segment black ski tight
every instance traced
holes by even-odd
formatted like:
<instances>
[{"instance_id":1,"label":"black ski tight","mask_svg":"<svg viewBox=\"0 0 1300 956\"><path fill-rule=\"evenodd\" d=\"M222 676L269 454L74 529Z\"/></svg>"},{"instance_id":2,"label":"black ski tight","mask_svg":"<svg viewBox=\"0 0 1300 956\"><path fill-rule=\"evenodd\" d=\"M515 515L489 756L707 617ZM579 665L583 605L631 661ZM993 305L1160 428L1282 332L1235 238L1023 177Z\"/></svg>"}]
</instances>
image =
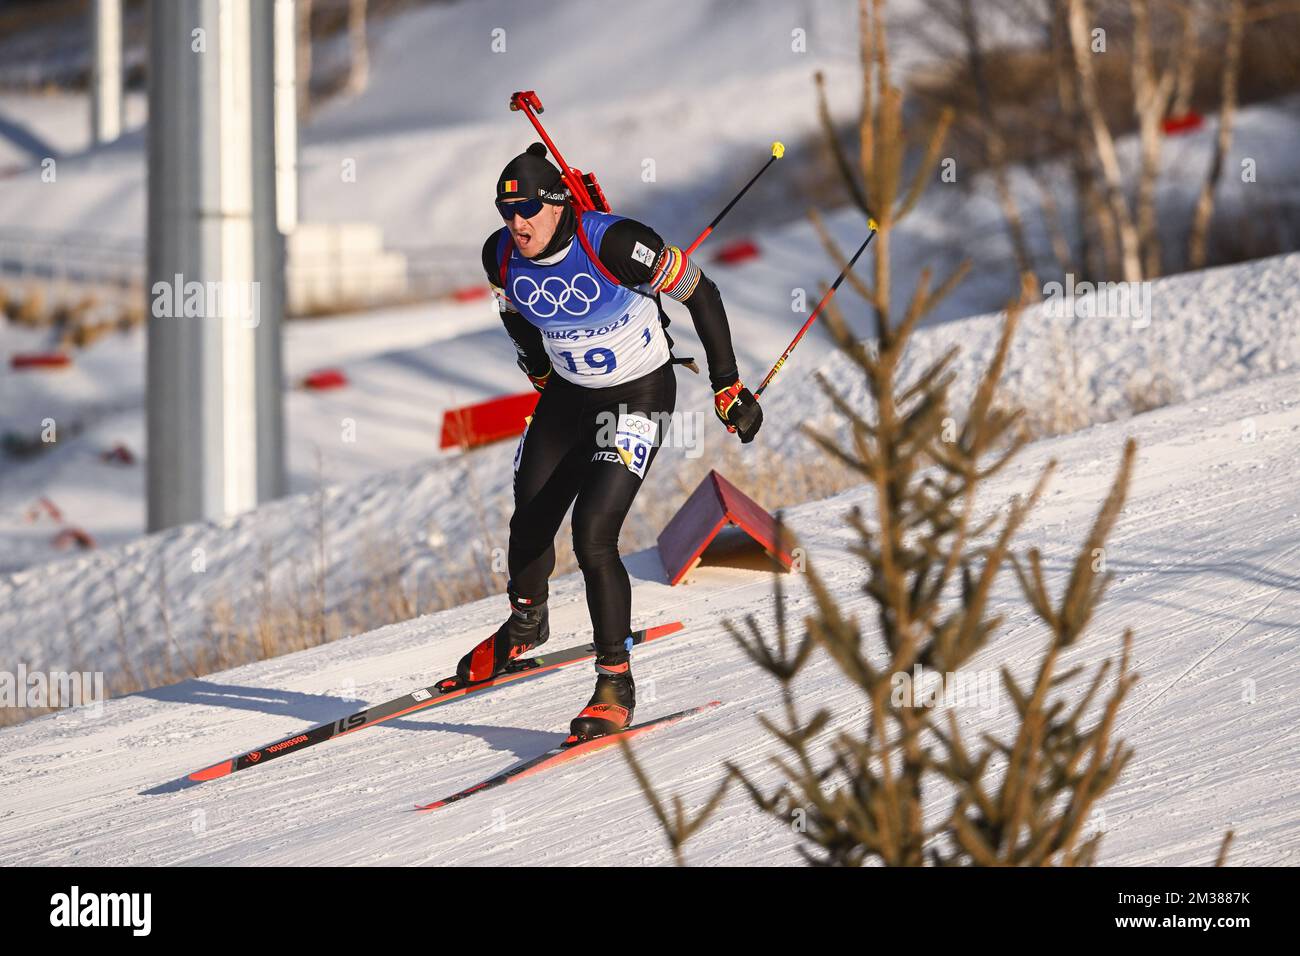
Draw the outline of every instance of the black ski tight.
<instances>
[{"instance_id":1,"label":"black ski tight","mask_svg":"<svg viewBox=\"0 0 1300 956\"><path fill-rule=\"evenodd\" d=\"M635 438L628 443L635 465L644 460L643 475L653 462L675 406L676 388L674 365L666 363L658 369L632 381L605 388L583 388L552 374L517 451L514 482L515 510L511 520L508 559L511 591L538 602L547 598L547 582L555 566L554 540L570 504L574 505L572 524L575 555L583 574L596 645L601 656L621 661L630 631L631 589L628 575L618 552L618 538L623 522L644 479L632 471L611 442L621 415L634 412L658 424L652 443L638 450Z\"/></svg>"}]
</instances>

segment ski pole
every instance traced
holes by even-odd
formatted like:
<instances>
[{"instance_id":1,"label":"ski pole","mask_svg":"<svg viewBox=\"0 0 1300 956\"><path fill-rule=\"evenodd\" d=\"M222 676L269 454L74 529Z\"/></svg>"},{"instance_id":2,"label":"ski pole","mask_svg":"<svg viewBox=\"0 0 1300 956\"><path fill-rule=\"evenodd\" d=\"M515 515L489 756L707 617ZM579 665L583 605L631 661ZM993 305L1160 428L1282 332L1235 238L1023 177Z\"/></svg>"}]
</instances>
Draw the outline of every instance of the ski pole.
<instances>
[{"instance_id":1,"label":"ski pole","mask_svg":"<svg viewBox=\"0 0 1300 956\"><path fill-rule=\"evenodd\" d=\"M777 140L772 145L770 158L699 235L683 253L688 257L696 250L764 172L778 159L784 155L784 145Z\"/></svg>"},{"instance_id":2,"label":"ski pole","mask_svg":"<svg viewBox=\"0 0 1300 956\"><path fill-rule=\"evenodd\" d=\"M877 221L869 218L869 235L852 257L815 308L796 336L753 394L758 399L786 361L823 308L835 293L847 274L871 242L878 229Z\"/></svg>"},{"instance_id":3,"label":"ski pole","mask_svg":"<svg viewBox=\"0 0 1300 956\"><path fill-rule=\"evenodd\" d=\"M564 159L536 116L545 110L534 90L514 92L509 103L511 111L523 111L562 170L562 176L572 195L575 203L582 211L594 211L594 205L580 178Z\"/></svg>"}]
</instances>

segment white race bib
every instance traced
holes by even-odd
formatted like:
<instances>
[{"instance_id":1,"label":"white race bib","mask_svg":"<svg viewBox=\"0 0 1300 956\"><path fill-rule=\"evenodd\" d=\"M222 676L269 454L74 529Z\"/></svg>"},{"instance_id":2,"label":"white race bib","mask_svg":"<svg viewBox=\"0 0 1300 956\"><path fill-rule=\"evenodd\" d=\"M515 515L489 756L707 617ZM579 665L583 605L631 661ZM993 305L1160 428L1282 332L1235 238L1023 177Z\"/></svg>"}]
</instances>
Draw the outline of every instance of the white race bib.
<instances>
[{"instance_id":1,"label":"white race bib","mask_svg":"<svg viewBox=\"0 0 1300 956\"><path fill-rule=\"evenodd\" d=\"M542 330L544 344L557 375L586 388L604 388L638 378L658 368L671 358L656 303L653 298L639 297L615 319L587 325L563 325L551 320Z\"/></svg>"},{"instance_id":2,"label":"white race bib","mask_svg":"<svg viewBox=\"0 0 1300 956\"><path fill-rule=\"evenodd\" d=\"M658 426L657 422L645 417L628 413L620 416L615 437L615 445L619 456L627 468L639 478L643 479L656 438Z\"/></svg>"}]
</instances>

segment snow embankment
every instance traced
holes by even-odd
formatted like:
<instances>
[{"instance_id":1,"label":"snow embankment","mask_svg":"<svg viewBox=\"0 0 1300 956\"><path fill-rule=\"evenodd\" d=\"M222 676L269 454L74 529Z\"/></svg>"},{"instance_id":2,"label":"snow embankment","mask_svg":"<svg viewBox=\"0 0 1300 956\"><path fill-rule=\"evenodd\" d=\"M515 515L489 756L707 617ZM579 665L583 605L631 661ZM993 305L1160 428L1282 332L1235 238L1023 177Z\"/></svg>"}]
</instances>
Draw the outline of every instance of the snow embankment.
<instances>
[{"instance_id":1,"label":"snow embankment","mask_svg":"<svg viewBox=\"0 0 1300 956\"><path fill-rule=\"evenodd\" d=\"M1124 417L1154 407L1207 396L1223 389L1300 367L1300 254L1290 254L1243 264L1168 277L1133 288L1130 301L1141 306L1129 312L1116 309L1105 288L1086 298L1079 289L1072 306L1045 300L1022 311L1002 381L1002 398L1025 408L1032 420L1047 428L1056 420L1073 427ZM995 352L1006 314L1001 312L923 328L916 334L900 368L900 382L908 382L956 346L954 398L959 402L970 395ZM805 395L774 390L767 414L788 421L801 416L812 426L833 431L841 424L824 400L811 404ZM865 378L846 356L836 351L818 369L852 406L865 409L871 401ZM793 428L781 434L782 447L791 455L811 449L811 444Z\"/></svg>"},{"instance_id":2,"label":"snow embankment","mask_svg":"<svg viewBox=\"0 0 1300 956\"><path fill-rule=\"evenodd\" d=\"M222 780L183 789L157 788L217 760L422 685L450 671L461 652L500 621L499 600L485 600L319 648L106 703L100 714L64 712L0 732L0 858L21 864L529 864L613 865L669 863L671 855L621 758L609 751L424 816L408 812L413 804L436 799L545 749L586 699L592 675L582 667L401 719ZM1293 804L1300 777L1293 755L1300 716L1300 593L1295 570L1300 550L1300 374L1292 371L1195 402L1035 444L982 497L990 507L1028 489L1049 457L1060 463L1048 493L1026 524L1020 544L1042 547L1049 586L1055 594L1111 480L1125 436L1137 436L1139 456L1126 508L1107 546L1107 561L1116 578L1085 639L1062 665L1094 664L1117 653L1124 628L1136 630L1135 665L1142 678L1121 713L1118 731L1137 751L1092 822L1105 831L1101 859L1106 864L1203 864L1211 861L1223 831L1235 829L1232 863L1292 864L1300 845ZM644 739L636 748L656 785L698 807L730 759L768 787L777 780L766 758L778 751L754 718L779 707L779 693L725 636L721 621L751 614L770 635L774 626L770 577L738 567L701 567L686 586L666 587L654 551L629 556L637 623L682 619L688 631L636 655L641 720L718 698L722 708ZM845 612L873 626L844 511L870 502L863 488L789 510L789 521ZM696 864L795 864L797 835L757 814L735 788L717 815L687 846ZM990 673L1003 662L1022 675L1042 651L1045 635L1006 574L991 610L1006 614L1000 636L968 666ZM820 655L797 686L809 705L828 706L843 723L861 719L859 696ZM587 613L579 576L552 581L552 634L557 647L584 640ZM958 713L964 727L1006 734L1015 723L1009 700ZM804 580L788 577L787 608L793 622L811 605Z\"/></svg>"}]
</instances>

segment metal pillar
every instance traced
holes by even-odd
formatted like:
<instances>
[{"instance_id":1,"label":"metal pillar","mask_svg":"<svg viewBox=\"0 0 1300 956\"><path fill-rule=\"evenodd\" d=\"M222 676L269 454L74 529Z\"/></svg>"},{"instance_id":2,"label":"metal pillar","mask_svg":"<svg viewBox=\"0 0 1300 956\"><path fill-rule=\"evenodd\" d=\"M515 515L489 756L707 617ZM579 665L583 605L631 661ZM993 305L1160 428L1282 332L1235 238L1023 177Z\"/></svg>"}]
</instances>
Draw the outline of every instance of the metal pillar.
<instances>
[{"instance_id":1,"label":"metal pillar","mask_svg":"<svg viewBox=\"0 0 1300 956\"><path fill-rule=\"evenodd\" d=\"M121 133L123 85L122 78L122 19L121 0L91 0L92 67L90 81L91 105L91 139L96 144L108 143L117 139Z\"/></svg>"},{"instance_id":2,"label":"metal pillar","mask_svg":"<svg viewBox=\"0 0 1300 956\"><path fill-rule=\"evenodd\" d=\"M252 37L253 193L254 270L261 293L261 319L256 331L256 362L258 501L267 501L286 494L285 441L283 417L282 330L285 305L285 240L279 225L281 176L280 111L283 96L279 84L282 54L279 48L283 3L254 0ZM294 14L290 1L288 15L291 28Z\"/></svg>"},{"instance_id":3,"label":"metal pillar","mask_svg":"<svg viewBox=\"0 0 1300 956\"><path fill-rule=\"evenodd\" d=\"M255 505L258 487L255 340L261 309L254 271L253 176L253 119L251 105L251 0L154 0L150 5L149 111L147 428L148 434L148 527L154 530L193 520L217 520Z\"/></svg>"}]
</instances>

